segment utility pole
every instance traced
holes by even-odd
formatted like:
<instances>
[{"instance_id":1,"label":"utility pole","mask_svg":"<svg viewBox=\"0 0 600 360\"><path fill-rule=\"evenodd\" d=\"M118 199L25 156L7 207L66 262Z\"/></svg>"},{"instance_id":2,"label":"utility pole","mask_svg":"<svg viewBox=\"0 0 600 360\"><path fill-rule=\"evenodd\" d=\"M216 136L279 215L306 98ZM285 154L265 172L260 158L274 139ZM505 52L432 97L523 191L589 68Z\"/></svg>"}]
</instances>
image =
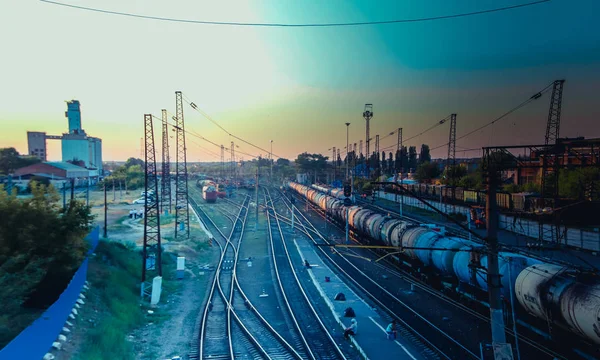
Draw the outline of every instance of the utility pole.
<instances>
[{"instance_id":1,"label":"utility pole","mask_svg":"<svg viewBox=\"0 0 600 360\"><path fill-rule=\"evenodd\" d=\"M364 112L363 113L363 117L366 121L366 153L365 157L367 158L371 155L370 152L370 121L373 116L373 105L371 104L365 104ZM368 165L366 170L367 176L368 178L370 170ZM367 164L369 164L369 162L367 159Z\"/></svg>"},{"instance_id":2,"label":"utility pole","mask_svg":"<svg viewBox=\"0 0 600 360\"><path fill-rule=\"evenodd\" d=\"M560 165L559 156L552 156L553 150L548 150L548 145L554 145L558 142L560 131L560 121L562 106L562 98L563 88L565 80L554 81L549 110L545 140L546 150L542 155L541 199L542 198L543 207L550 207L555 208L559 207L558 186L559 169ZM558 243L560 242L560 231L558 224L553 224L548 228L544 227L543 221L539 221L538 229L540 242L547 241ZM547 200L550 196L553 200L552 204Z\"/></svg>"},{"instance_id":3,"label":"utility pole","mask_svg":"<svg viewBox=\"0 0 600 360\"><path fill-rule=\"evenodd\" d=\"M185 131L182 95L181 91L176 91L176 152L176 186L175 233L175 237L180 236L185 230L185 237L189 238L190 231L189 226L188 186L187 165L185 135Z\"/></svg>"},{"instance_id":4,"label":"utility pole","mask_svg":"<svg viewBox=\"0 0 600 360\"><path fill-rule=\"evenodd\" d=\"M348 150L349 140L349 127L350 123L348 122L345 123L345 124L347 128L347 143L346 148L347 152L346 157L346 174L345 178L347 182L348 181L349 173L348 175L349 167L348 154L349 154Z\"/></svg>"},{"instance_id":5,"label":"utility pole","mask_svg":"<svg viewBox=\"0 0 600 360\"><path fill-rule=\"evenodd\" d=\"M273 155L272 150L273 144L273 140L270 140L270 144L271 146L270 151L271 149L270 156L270 177L271 187L272 185L273 178L272 180L273 172Z\"/></svg>"},{"instance_id":6,"label":"utility pole","mask_svg":"<svg viewBox=\"0 0 600 360\"><path fill-rule=\"evenodd\" d=\"M498 184L498 177L495 169L495 165L491 164L493 160L489 158L483 161L488 161L487 168L487 178L488 186L486 198L486 215L487 235L488 257L488 270L487 278L489 293L489 299L491 320L492 340L494 344L502 344L506 343L502 303L500 297L501 281L499 272L498 255L498 228L499 216L496 204L496 188Z\"/></svg>"},{"instance_id":7,"label":"utility pole","mask_svg":"<svg viewBox=\"0 0 600 360\"><path fill-rule=\"evenodd\" d=\"M168 118L166 109L162 109L162 170L161 193L161 198L162 210L166 216L171 212L172 201L171 192L170 165L169 145L168 140L169 135L168 130Z\"/></svg>"},{"instance_id":8,"label":"utility pole","mask_svg":"<svg viewBox=\"0 0 600 360\"><path fill-rule=\"evenodd\" d=\"M87 180L86 195L86 206L89 206L89 198L90 186L90 182L91 180L88 176Z\"/></svg>"},{"instance_id":9,"label":"utility pole","mask_svg":"<svg viewBox=\"0 0 600 360\"><path fill-rule=\"evenodd\" d=\"M400 185L403 189L403 157L404 159L403 152L403 128L398 128L398 139L396 156L400 155L400 169L397 169L397 173L398 171L400 175ZM404 192L401 192L400 197L400 216L403 216L403 214Z\"/></svg>"},{"instance_id":10,"label":"utility pole","mask_svg":"<svg viewBox=\"0 0 600 360\"><path fill-rule=\"evenodd\" d=\"M232 178L232 182L236 181L235 180L235 154L234 143L235 142L231 141L231 148L230 152L231 158L231 164Z\"/></svg>"},{"instance_id":11,"label":"utility pole","mask_svg":"<svg viewBox=\"0 0 600 360\"><path fill-rule=\"evenodd\" d=\"M107 194L106 181L104 181L104 187L103 185L104 195L104 231L103 236L106 240L107 236Z\"/></svg>"},{"instance_id":12,"label":"utility pole","mask_svg":"<svg viewBox=\"0 0 600 360\"><path fill-rule=\"evenodd\" d=\"M224 180L225 176L225 169L224 152L224 145L221 145L221 176Z\"/></svg>"},{"instance_id":13,"label":"utility pole","mask_svg":"<svg viewBox=\"0 0 600 360\"><path fill-rule=\"evenodd\" d=\"M332 161L333 159L333 182L337 181L336 180L337 170L336 172L337 166L336 149L335 145L333 148Z\"/></svg>"},{"instance_id":14,"label":"utility pole","mask_svg":"<svg viewBox=\"0 0 600 360\"><path fill-rule=\"evenodd\" d=\"M116 200L116 190L114 178L113 176L112 181L113 197L113 204Z\"/></svg>"},{"instance_id":15,"label":"utility pole","mask_svg":"<svg viewBox=\"0 0 600 360\"><path fill-rule=\"evenodd\" d=\"M144 218L143 257L141 287L141 296L150 295L153 303L157 302L156 293L160 298L160 288L156 289L153 285L157 283L154 277L162 277L161 254L160 213L157 196L152 201L147 195L151 192L158 193L158 177L156 165L156 159L153 126L153 116L150 114L144 114L145 152L145 189L146 197L144 203ZM145 280L151 279L149 283Z\"/></svg>"},{"instance_id":16,"label":"utility pole","mask_svg":"<svg viewBox=\"0 0 600 360\"><path fill-rule=\"evenodd\" d=\"M258 225L258 219L259 199L259 177L260 159L257 164L256 177L255 192L256 198L255 223L255 232L257 231Z\"/></svg>"},{"instance_id":17,"label":"utility pole","mask_svg":"<svg viewBox=\"0 0 600 360\"><path fill-rule=\"evenodd\" d=\"M446 163L447 175L451 176L449 176L448 182L451 187L452 199L455 199L455 191L456 157L456 114L451 114L450 128L448 148L447 165Z\"/></svg>"}]
</instances>

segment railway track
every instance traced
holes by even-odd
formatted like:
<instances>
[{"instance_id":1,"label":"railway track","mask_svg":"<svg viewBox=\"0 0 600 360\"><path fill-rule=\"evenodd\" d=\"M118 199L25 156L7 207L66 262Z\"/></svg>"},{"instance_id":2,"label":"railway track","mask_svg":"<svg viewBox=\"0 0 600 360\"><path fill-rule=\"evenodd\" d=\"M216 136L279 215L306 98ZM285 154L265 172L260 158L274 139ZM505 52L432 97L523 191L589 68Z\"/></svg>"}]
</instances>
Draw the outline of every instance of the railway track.
<instances>
[{"instance_id":1,"label":"railway track","mask_svg":"<svg viewBox=\"0 0 600 360\"><path fill-rule=\"evenodd\" d=\"M264 195L267 206L267 219L273 259L275 265L277 280L287 306L293 318L294 323L301 336L302 343L306 350L309 359L347 359L330 334L317 313L299 280L286 244L285 237L280 224L278 215L274 210L273 200L268 189L264 189ZM269 209L268 203L272 204Z\"/></svg>"},{"instance_id":2,"label":"railway track","mask_svg":"<svg viewBox=\"0 0 600 360\"><path fill-rule=\"evenodd\" d=\"M399 268L388 260L384 260L387 266L371 261L371 268L380 269L371 271L378 275L383 271L392 276L392 282L397 283L400 281L417 287L419 291L427 294L440 300L446 305L456 309L480 324L477 328L489 329L489 318L455 300L432 288L415 277ZM533 339L519 333L519 342L522 355L530 354L536 358L561 359L568 359L575 354L562 355ZM360 262L359 258L364 258L376 259L382 256L369 249L357 249L350 252L357 257L348 259L344 256L345 261L351 264ZM323 242L328 241L322 236L321 231L311 224L306 228L307 232L311 233L320 238ZM514 334L512 328L506 327L508 340L513 340ZM476 344L471 344L469 353L474 354L478 352ZM352 265L357 271L362 272L356 265ZM304 220L310 222L304 215L300 213ZM373 275L367 276L372 281ZM305 200L301 197L295 197L303 201ZM336 227L340 228L338 224L332 223ZM322 213L321 209L315 208L320 213ZM404 219L411 220L410 218L404 216ZM389 277L385 282L390 282ZM352 240L358 242L357 238ZM398 298L393 301L400 301ZM314 207L308 202L309 206Z\"/></svg>"},{"instance_id":3,"label":"railway track","mask_svg":"<svg viewBox=\"0 0 600 360\"><path fill-rule=\"evenodd\" d=\"M244 292L237 279L236 273L239 251L244 232L248 210L248 197L243 202L229 236L225 235L207 214L195 203L199 217L206 227L211 230L221 251L221 258L215 279L209 296L210 300L206 305L201 322L199 342L199 350L194 358L231 359L237 358L292 359L302 359L303 357L272 327L256 309ZM218 301L215 289L219 293L222 301Z\"/></svg>"}]
</instances>

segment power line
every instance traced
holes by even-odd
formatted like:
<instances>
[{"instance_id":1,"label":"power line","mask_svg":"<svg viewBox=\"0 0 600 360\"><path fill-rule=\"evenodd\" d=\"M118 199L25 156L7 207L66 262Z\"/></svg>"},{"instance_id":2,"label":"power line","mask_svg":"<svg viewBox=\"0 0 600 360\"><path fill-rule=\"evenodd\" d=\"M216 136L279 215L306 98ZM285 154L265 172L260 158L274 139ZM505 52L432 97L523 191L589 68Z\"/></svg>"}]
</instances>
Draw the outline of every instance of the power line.
<instances>
[{"instance_id":1,"label":"power line","mask_svg":"<svg viewBox=\"0 0 600 360\"><path fill-rule=\"evenodd\" d=\"M539 98L545 93L553 86L554 82L553 82L532 96L530 98L511 109L500 116L484 125L477 128L461 136L456 139L457 141L475 133L487 127L504 118L514 112L530 103ZM432 151L444 147L448 145L447 141L446 143L432 148L429 150Z\"/></svg>"},{"instance_id":2,"label":"power line","mask_svg":"<svg viewBox=\"0 0 600 360\"><path fill-rule=\"evenodd\" d=\"M446 15L416 18L377 21L357 22L331 23L300 23L296 24L276 23L257 23L235 22L215 21L197 20L183 19L144 15L132 13L107 10L68 4L60 2L47 0L39 0L42 2L82 10L122 16L162 21L198 24L205 25L235 26L256 27L333 27L354 26L377 25L387 24L410 23L430 21L464 17L504 11L525 7L536 5L551 1L549 0L542 0L521 4L491 9L463 13Z\"/></svg>"},{"instance_id":3,"label":"power line","mask_svg":"<svg viewBox=\"0 0 600 360\"><path fill-rule=\"evenodd\" d=\"M281 157L248 141L233 134L228 131L214 120L210 115L200 109L195 103L191 101L184 95L185 100L192 108L198 112L204 117L213 123L230 136L245 143L258 149L264 151L268 154L270 153L271 155L276 157L281 158Z\"/></svg>"},{"instance_id":4,"label":"power line","mask_svg":"<svg viewBox=\"0 0 600 360\"><path fill-rule=\"evenodd\" d=\"M403 143L405 143L418 137L419 137L428 132L445 123L451 116L452 115L448 115L447 117L439 121L430 127L414 136L410 137L406 139L403 139ZM397 144L393 144L382 149L382 150L386 150L394 147L398 145Z\"/></svg>"},{"instance_id":5,"label":"power line","mask_svg":"<svg viewBox=\"0 0 600 360\"><path fill-rule=\"evenodd\" d=\"M191 130L184 130L185 134L191 135L197 138L205 141L219 148L222 146L202 136ZM250 157L251 158L258 158L259 156L251 154L238 150L237 152ZM176 129L178 127L177 126L169 122L167 122L170 126ZM155 119L161 121L163 120L154 115L151 116ZM230 152L230 150L228 149L224 149L228 152Z\"/></svg>"}]
</instances>

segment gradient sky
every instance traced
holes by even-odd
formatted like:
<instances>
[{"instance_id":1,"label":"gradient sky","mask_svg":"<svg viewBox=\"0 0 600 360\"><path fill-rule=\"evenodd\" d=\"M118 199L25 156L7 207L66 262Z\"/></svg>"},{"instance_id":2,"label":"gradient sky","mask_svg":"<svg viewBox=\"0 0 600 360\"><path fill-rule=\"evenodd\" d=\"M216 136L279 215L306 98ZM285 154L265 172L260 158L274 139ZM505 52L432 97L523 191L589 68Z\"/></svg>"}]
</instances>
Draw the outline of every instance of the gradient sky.
<instances>
[{"instance_id":1,"label":"gradient sky","mask_svg":"<svg viewBox=\"0 0 600 360\"><path fill-rule=\"evenodd\" d=\"M327 148L345 146L345 122L350 122L350 142L364 138L363 104L373 102L375 115L371 122L371 133L384 135L401 126L407 139L451 113L457 113L457 136L490 121L530 97L555 79L565 78L561 136L600 137L600 111L597 104L600 85L600 32L596 23L600 8L600 0L560 0L505 12L429 22L336 28L246 28L163 22L87 12L30 0L0 0L0 36L2 47L0 74L0 147L13 146L26 153L26 130L59 134L67 130L65 99L81 100L83 127L89 135L103 138L105 162L139 156L144 112L160 116L161 107L174 112L175 93L177 89L231 132L267 149L272 138L274 154L293 159L302 151L329 153ZM255 0L251 1L64 0L71 4L149 15L200 20L285 23L362 21L422 17L467 12L523 3L529 0L448 0L342 1ZM549 102L548 94L506 119L458 142L458 149L493 145L543 143ZM186 128L228 148L232 138L185 104ZM213 161L219 148L188 135L188 161ZM448 142L448 125L441 126L405 145L437 145ZM49 159L60 159L60 144L49 140ZM252 154L265 153L240 142L239 150ZM381 148L395 143L394 136L382 141ZM446 148L434 151L433 156L445 156ZM478 155L458 151L457 156Z\"/></svg>"}]
</instances>

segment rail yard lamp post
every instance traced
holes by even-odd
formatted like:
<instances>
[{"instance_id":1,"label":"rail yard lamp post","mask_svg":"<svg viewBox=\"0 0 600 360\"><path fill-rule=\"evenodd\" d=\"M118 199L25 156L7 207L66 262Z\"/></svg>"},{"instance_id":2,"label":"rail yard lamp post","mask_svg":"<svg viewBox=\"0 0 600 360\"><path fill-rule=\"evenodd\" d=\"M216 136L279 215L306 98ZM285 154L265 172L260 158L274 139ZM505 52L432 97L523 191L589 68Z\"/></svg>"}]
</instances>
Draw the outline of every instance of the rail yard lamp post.
<instances>
[{"instance_id":1,"label":"rail yard lamp post","mask_svg":"<svg viewBox=\"0 0 600 360\"><path fill-rule=\"evenodd\" d=\"M349 152L349 127L350 123L349 122L345 123L345 124L347 128L347 136L346 155L346 181L348 181L349 171L349 156L348 158Z\"/></svg>"}]
</instances>

